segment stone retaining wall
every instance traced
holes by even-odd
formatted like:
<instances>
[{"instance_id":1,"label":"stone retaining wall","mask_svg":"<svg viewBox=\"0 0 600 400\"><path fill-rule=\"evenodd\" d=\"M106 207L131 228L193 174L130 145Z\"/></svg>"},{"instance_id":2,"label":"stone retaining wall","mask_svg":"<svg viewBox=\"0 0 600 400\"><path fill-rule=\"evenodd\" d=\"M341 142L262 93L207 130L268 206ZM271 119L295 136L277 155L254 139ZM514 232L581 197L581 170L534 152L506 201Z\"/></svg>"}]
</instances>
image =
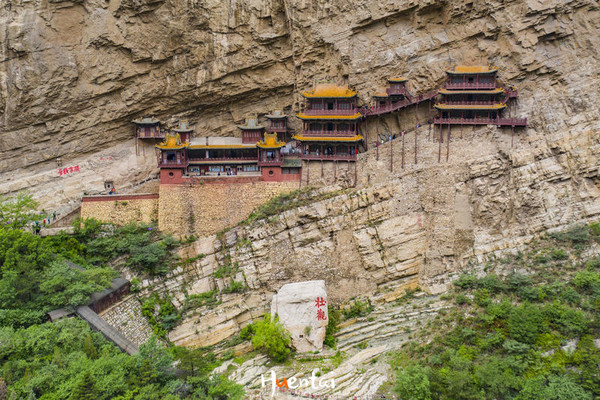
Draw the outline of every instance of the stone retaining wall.
<instances>
[{"instance_id":1,"label":"stone retaining wall","mask_svg":"<svg viewBox=\"0 0 600 400\"><path fill-rule=\"evenodd\" d=\"M138 299L132 295L99 314L107 323L115 328L124 336L138 346L146 342L152 333L152 329L146 320L142 315L141 310L141 305Z\"/></svg>"},{"instance_id":2,"label":"stone retaining wall","mask_svg":"<svg viewBox=\"0 0 600 400\"><path fill-rule=\"evenodd\" d=\"M158 210L158 194L137 194L139 195L107 196L91 196L82 198L81 211L81 219L94 218L106 222L110 222L118 224L123 224L131 222L140 222L149 223L157 220Z\"/></svg>"},{"instance_id":3,"label":"stone retaining wall","mask_svg":"<svg viewBox=\"0 0 600 400\"><path fill-rule=\"evenodd\" d=\"M246 218L257 207L277 195L294 190L298 188L298 182L252 182L246 183L210 184L189 186L179 185L161 185L158 212L159 229L180 236L213 234L223 229L234 225Z\"/></svg>"}]
</instances>

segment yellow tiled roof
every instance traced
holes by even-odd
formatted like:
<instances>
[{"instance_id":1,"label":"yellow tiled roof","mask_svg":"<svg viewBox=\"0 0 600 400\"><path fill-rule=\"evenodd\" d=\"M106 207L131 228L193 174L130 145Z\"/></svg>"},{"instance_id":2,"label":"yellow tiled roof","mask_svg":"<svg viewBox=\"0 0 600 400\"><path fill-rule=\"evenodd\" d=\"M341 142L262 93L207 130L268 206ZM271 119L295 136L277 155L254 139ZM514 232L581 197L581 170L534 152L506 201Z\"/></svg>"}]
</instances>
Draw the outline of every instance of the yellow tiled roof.
<instances>
[{"instance_id":1,"label":"yellow tiled roof","mask_svg":"<svg viewBox=\"0 0 600 400\"><path fill-rule=\"evenodd\" d=\"M161 143L156 145L157 148L165 150L176 150L185 148L189 146L189 143L181 143L179 133L172 134L166 133L165 141Z\"/></svg>"},{"instance_id":2,"label":"yellow tiled roof","mask_svg":"<svg viewBox=\"0 0 600 400\"><path fill-rule=\"evenodd\" d=\"M348 86L340 86L333 84L328 83L326 84L318 84L310 91L301 92L301 95L307 98L350 98L356 96L357 92L349 89Z\"/></svg>"},{"instance_id":3,"label":"yellow tiled roof","mask_svg":"<svg viewBox=\"0 0 600 400\"><path fill-rule=\"evenodd\" d=\"M259 142L257 142L257 146L261 148L279 148L284 147L286 143L278 140L277 135L276 133L266 133L265 132L263 141Z\"/></svg>"},{"instance_id":4,"label":"yellow tiled roof","mask_svg":"<svg viewBox=\"0 0 600 400\"><path fill-rule=\"evenodd\" d=\"M392 82L399 83L408 81L408 78L404 77L399 77L397 78L390 78L389 77L388 82Z\"/></svg>"},{"instance_id":5,"label":"yellow tiled roof","mask_svg":"<svg viewBox=\"0 0 600 400\"><path fill-rule=\"evenodd\" d=\"M495 67L483 66L458 66L453 70L448 70L447 73L456 74L468 74L489 73L496 72L499 70Z\"/></svg>"},{"instance_id":6,"label":"yellow tiled roof","mask_svg":"<svg viewBox=\"0 0 600 400\"><path fill-rule=\"evenodd\" d=\"M497 94L502 93L504 92L504 88L494 88L496 89L488 90L456 90L440 89L437 93L444 94Z\"/></svg>"},{"instance_id":7,"label":"yellow tiled roof","mask_svg":"<svg viewBox=\"0 0 600 400\"><path fill-rule=\"evenodd\" d=\"M354 120L359 118L362 116L360 113L356 113L351 115L309 115L302 113L301 113L297 115L297 118L303 119L324 120L330 119L345 120Z\"/></svg>"},{"instance_id":8,"label":"yellow tiled roof","mask_svg":"<svg viewBox=\"0 0 600 400\"><path fill-rule=\"evenodd\" d=\"M319 137L305 136L299 134L292 137L295 139L301 141L314 141L347 142L355 142L363 140L363 137L360 135L356 135L349 137L331 137L323 136Z\"/></svg>"},{"instance_id":9,"label":"yellow tiled roof","mask_svg":"<svg viewBox=\"0 0 600 400\"><path fill-rule=\"evenodd\" d=\"M373 97L388 97L388 94L385 92L377 92L373 94Z\"/></svg>"},{"instance_id":10,"label":"yellow tiled roof","mask_svg":"<svg viewBox=\"0 0 600 400\"><path fill-rule=\"evenodd\" d=\"M502 103L490 105L453 105L443 104L437 103L434 107L438 109L449 110L496 110L505 108L507 105Z\"/></svg>"}]
</instances>

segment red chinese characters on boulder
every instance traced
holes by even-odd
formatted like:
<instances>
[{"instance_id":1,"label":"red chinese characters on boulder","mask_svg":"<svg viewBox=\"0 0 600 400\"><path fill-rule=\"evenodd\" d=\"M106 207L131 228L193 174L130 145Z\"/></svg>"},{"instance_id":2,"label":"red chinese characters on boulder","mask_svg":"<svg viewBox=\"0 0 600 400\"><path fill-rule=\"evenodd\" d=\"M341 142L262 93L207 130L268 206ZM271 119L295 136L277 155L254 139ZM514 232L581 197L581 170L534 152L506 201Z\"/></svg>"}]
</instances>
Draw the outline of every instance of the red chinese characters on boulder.
<instances>
[{"instance_id":1,"label":"red chinese characters on boulder","mask_svg":"<svg viewBox=\"0 0 600 400\"><path fill-rule=\"evenodd\" d=\"M76 166L72 166L58 169L58 175L60 176L78 172L80 172L80 168L77 164Z\"/></svg>"},{"instance_id":2,"label":"red chinese characters on boulder","mask_svg":"<svg viewBox=\"0 0 600 400\"><path fill-rule=\"evenodd\" d=\"M327 320L327 318L325 314L325 311L321 309L321 307L325 307L327 302L321 297L317 297L316 301L317 313L317 320Z\"/></svg>"}]
</instances>

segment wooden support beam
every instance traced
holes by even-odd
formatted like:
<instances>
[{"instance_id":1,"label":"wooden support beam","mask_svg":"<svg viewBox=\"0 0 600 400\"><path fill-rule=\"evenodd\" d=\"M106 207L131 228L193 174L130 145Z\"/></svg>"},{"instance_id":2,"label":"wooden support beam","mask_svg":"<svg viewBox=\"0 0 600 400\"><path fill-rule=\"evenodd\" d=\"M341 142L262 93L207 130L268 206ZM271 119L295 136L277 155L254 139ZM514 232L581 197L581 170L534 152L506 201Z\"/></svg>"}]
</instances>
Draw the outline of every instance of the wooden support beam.
<instances>
[{"instance_id":1,"label":"wooden support beam","mask_svg":"<svg viewBox=\"0 0 600 400\"><path fill-rule=\"evenodd\" d=\"M414 159L414 163L416 166L417 162L417 143L418 127L418 123L415 127L415 142Z\"/></svg>"},{"instance_id":2,"label":"wooden support beam","mask_svg":"<svg viewBox=\"0 0 600 400\"><path fill-rule=\"evenodd\" d=\"M452 125L448 124L447 145L447 155L446 159L447 163L449 159L449 150L450 142L451 130L451 126Z\"/></svg>"},{"instance_id":3,"label":"wooden support beam","mask_svg":"<svg viewBox=\"0 0 600 400\"><path fill-rule=\"evenodd\" d=\"M390 172L393 172L393 140L390 140Z\"/></svg>"},{"instance_id":4,"label":"wooden support beam","mask_svg":"<svg viewBox=\"0 0 600 400\"><path fill-rule=\"evenodd\" d=\"M405 165L405 136L404 132L401 132L402 136L402 151L401 164L401 168L404 169Z\"/></svg>"}]
</instances>

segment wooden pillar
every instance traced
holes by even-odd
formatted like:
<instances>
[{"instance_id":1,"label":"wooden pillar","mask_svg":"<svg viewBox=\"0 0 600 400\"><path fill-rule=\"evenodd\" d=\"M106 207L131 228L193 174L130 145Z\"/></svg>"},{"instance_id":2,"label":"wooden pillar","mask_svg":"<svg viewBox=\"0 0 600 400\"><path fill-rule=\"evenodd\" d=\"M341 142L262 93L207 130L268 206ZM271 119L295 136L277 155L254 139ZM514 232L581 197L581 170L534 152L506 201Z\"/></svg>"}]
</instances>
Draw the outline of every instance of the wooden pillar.
<instances>
[{"instance_id":1,"label":"wooden pillar","mask_svg":"<svg viewBox=\"0 0 600 400\"><path fill-rule=\"evenodd\" d=\"M514 145L514 125L511 125L511 149Z\"/></svg>"},{"instance_id":2,"label":"wooden pillar","mask_svg":"<svg viewBox=\"0 0 600 400\"><path fill-rule=\"evenodd\" d=\"M446 160L448 163L449 157L449 150L450 142L451 130L451 126L452 125L448 124L447 145L447 156Z\"/></svg>"},{"instance_id":3,"label":"wooden pillar","mask_svg":"<svg viewBox=\"0 0 600 400\"><path fill-rule=\"evenodd\" d=\"M417 143L418 127L418 123L415 127L415 145L414 156L414 160L415 166L417 163Z\"/></svg>"},{"instance_id":4,"label":"wooden pillar","mask_svg":"<svg viewBox=\"0 0 600 400\"><path fill-rule=\"evenodd\" d=\"M368 132L368 118L365 114L365 151L368 151L368 143L369 139ZM356 131L356 127L355 129L355 133L357 133Z\"/></svg>"},{"instance_id":5,"label":"wooden pillar","mask_svg":"<svg viewBox=\"0 0 600 400\"><path fill-rule=\"evenodd\" d=\"M323 161L321 158L321 176L323 179L324 175L324 170Z\"/></svg>"},{"instance_id":6,"label":"wooden pillar","mask_svg":"<svg viewBox=\"0 0 600 400\"><path fill-rule=\"evenodd\" d=\"M393 140L390 140L390 172L393 172Z\"/></svg>"},{"instance_id":7,"label":"wooden pillar","mask_svg":"<svg viewBox=\"0 0 600 400\"><path fill-rule=\"evenodd\" d=\"M354 165L355 165L354 172L354 186L358 185L357 184L357 163L355 160Z\"/></svg>"},{"instance_id":8,"label":"wooden pillar","mask_svg":"<svg viewBox=\"0 0 600 400\"><path fill-rule=\"evenodd\" d=\"M307 160L307 183L306 181L307 186L309 186L310 178L309 174L310 172L309 173L310 160Z\"/></svg>"},{"instance_id":9,"label":"wooden pillar","mask_svg":"<svg viewBox=\"0 0 600 400\"><path fill-rule=\"evenodd\" d=\"M402 133L402 161L401 165L402 169L404 169L405 163L404 164L405 154L405 135L403 131Z\"/></svg>"},{"instance_id":10,"label":"wooden pillar","mask_svg":"<svg viewBox=\"0 0 600 400\"><path fill-rule=\"evenodd\" d=\"M334 159L334 183L337 179L337 160Z\"/></svg>"},{"instance_id":11,"label":"wooden pillar","mask_svg":"<svg viewBox=\"0 0 600 400\"><path fill-rule=\"evenodd\" d=\"M442 126L440 123L440 136L439 141L438 158L438 162L439 164L441 159L441 155L442 137Z\"/></svg>"},{"instance_id":12,"label":"wooden pillar","mask_svg":"<svg viewBox=\"0 0 600 400\"><path fill-rule=\"evenodd\" d=\"M377 141L375 145L376 147L376 159L378 162L379 158L379 141Z\"/></svg>"}]
</instances>

